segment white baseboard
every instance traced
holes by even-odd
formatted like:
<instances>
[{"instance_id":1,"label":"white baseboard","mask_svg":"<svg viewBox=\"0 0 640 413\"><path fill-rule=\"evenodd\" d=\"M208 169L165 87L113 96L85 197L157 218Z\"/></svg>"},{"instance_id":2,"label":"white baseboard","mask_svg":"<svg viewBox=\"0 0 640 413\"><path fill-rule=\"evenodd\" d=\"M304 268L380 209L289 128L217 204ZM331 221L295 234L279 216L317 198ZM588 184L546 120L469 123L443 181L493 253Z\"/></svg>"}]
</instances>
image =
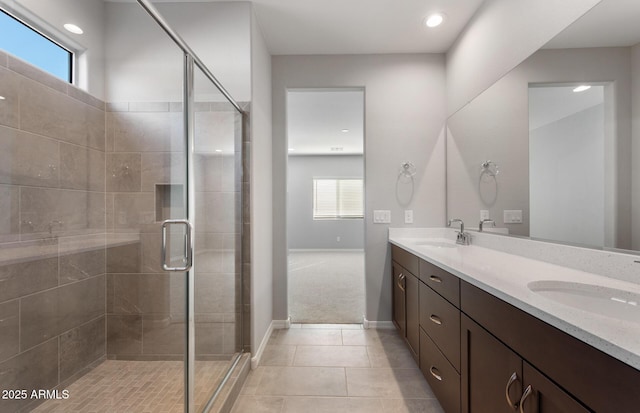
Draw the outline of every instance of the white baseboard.
<instances>
[{"instance_id":1,"label":"white baseboard","mask_svg":"<svg viewBox=\"0 0 640 413\"><path fill-rule=\"evenodd\" d=\"M371 321L364 318L363 325L364 329L393 329L396 327L395 326L392 321Z\"/></svg>"},{"instance_id":2,"label":"white baseboard","mask_svg":"<svg viewBox=\"0 0 640 413\"><path fill-rule=\"evenodd\" d=\"M258 348L251 359L251 369L253 370L257 368L259 364L264 351L269 340L272 334L274 329L286 329L290 328L291 322L290 317L286 320L272 320Z\"/></svg>"}]
</instances>

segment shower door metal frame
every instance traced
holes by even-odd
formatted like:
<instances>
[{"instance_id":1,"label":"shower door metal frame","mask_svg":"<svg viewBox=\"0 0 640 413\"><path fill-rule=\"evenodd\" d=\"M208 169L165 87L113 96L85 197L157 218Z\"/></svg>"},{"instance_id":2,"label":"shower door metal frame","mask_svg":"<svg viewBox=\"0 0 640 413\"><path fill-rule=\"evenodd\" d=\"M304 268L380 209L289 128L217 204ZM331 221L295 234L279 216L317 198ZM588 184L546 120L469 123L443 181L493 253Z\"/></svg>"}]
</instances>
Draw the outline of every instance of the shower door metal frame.
<instances>
[{"instance_id":1,"label":"shower door metal frame","mask_svg":"<svg viewBox=\"0 0 640 413\"><path fill-rule=\"evenodd\" d=\"M185 223L195 229L195 173L193 163L193 159L195 152L195 133L194 124L195 120L194 73L196 66L200 69L207 79L212 82L215 86L234 107L244 119L245 112L182 38L173 30L149 0L136 0L143 8L159 25L184 53L183 115L184 124L186 177L186 190L184 194L184 203L186 212ZM196 413L194 393L195 384L195 270L197 262L193 254L194 242L194 232L189 230L187 248L191 248L192 263L188 268L185 284L186 288L186 322L187 326L185 337L184 400L184 413ZM243 309L241 305L240 325L242 346L229 368L223 380L218 386L202 411L207 412L212 406L215 399L230 376L233 370L240 360L244 345ZM239 274L242 283L242 265L240 265ZM242 190L239 195L242 206ZM242 158L242 144L239 154ZM242 300L242 292L239 298ZM240 232L241 237L245 235ZM242 175L238 178L242 180Z\"/></svg>"}]
</instances>

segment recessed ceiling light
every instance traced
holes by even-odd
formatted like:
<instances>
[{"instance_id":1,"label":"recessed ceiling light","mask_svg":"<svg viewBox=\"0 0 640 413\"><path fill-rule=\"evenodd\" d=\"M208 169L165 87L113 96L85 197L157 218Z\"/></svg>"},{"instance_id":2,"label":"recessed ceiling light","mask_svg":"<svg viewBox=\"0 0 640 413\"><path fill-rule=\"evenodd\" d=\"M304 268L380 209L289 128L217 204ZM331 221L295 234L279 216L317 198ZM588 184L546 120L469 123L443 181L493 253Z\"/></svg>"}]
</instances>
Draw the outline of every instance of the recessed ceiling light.
<instances>
[{"instance_id":1,"label":"recessed ceiling light","mask_svg":"<svg viewBox=\"0 0 640 413\"><path fill-rule=\"evenodd\" d=\"M342 129L341 132L344 133L348 133L349 131L349 129Z\"/></svg>"},{"instance_id":2,"label":"recessed ceiling light","mask_svg":"<svg viewBox=\"0 0 640 413\"><path fill-rule=\"evenodd\" d=\"M222 150L220 149L215 149L215 152L222 152Z\"/></svg>"},{"instance_id":3,"label":"recessed ceiling light","mask_svg":"<svg viewBox=\"0 0 640 413\"><path fill-rule=\"evenodd\" d=\"M581 85L573 89L573 92L582 92L587 90L591 88L591 86L589 85Z\"/></svg>"},{"instance_id":4,"label":"recessed ceiling light","mask_svg":"<svg viewBox=\"0 0 640 413\"><path fill-rule=\"evenodd\" d=\"M295 151L295 148L288 148L289 151Z\"/></svg>"},{"instance_id":5,"label":"recessed ceiling light","mask_svg":"<svg viewBox=\"0 0 640 413\"><path fill-rule=\"evenodd\" d=\"M430 28L434 28L442 24L444 20L444 15L439 13L436 13L429 16L425 19L425 25Z\"/></svg>"},{"instance_id":6,"label":"recessed ceiling light","mask_svg":"<svg viewBox=\"0 0 640 413\"><path fill-rule=\"evenodd\" d=\"M66 24L64 24L64 28L68 31L75 34L83 34L83 30L78 26L74 24L68 23Z\"/></svg>"},{"instance_id":7,"label":"recessed ceiling light","mask_svg":"<svg viewBox=\"0 0 640 413\"><path fill-rule=\"evenodd\" d=\"M6 98L4 96L0 96L0 100L5 100Z\"/></svg>"}]
</instances>

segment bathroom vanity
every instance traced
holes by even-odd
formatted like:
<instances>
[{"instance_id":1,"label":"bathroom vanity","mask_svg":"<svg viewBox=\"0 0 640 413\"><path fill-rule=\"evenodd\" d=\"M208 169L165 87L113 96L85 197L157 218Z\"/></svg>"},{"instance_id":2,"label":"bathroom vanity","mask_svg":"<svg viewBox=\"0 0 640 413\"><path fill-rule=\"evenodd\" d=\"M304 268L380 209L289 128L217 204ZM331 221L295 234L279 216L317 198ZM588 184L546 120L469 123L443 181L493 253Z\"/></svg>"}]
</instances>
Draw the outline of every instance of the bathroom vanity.
<instances>
[{"instance_id":1,"label":"bathroom vanity","mask_svg":"<svg viewBox=\"0 0 640 413\"><path fill-rule=\"evenodd\" d=\"M640 318L636 318L640 285L593 274L475 245L459 246L455 244L453 230L439 230L426 237L391 229L390 234L392 257L394 323L406 342L446 413L486 413L514 412L533 413L640 412ZM607 308L607 300L612 301L623 310ZM613 291L620 293L601 300Z\"/></svg>"}]
</instances>

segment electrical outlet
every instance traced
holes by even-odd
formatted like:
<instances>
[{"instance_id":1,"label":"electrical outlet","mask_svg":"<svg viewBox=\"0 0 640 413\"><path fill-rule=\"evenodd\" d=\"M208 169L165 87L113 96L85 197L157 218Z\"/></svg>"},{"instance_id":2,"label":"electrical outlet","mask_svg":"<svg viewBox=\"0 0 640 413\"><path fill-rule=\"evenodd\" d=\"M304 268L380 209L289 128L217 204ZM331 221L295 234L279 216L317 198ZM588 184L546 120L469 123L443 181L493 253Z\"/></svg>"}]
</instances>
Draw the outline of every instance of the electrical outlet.
<instances>
[{"instance_id":1,"label":"electrical outlet","mask_svg":"<svg viewBox=\"0 0 640 413\"><path fill-rule=\"evenodd\" d=\"M406 224L412 224L413 222L413 210L405 210L404 213L404 219Z\"/></svg>"}]
</instances>

